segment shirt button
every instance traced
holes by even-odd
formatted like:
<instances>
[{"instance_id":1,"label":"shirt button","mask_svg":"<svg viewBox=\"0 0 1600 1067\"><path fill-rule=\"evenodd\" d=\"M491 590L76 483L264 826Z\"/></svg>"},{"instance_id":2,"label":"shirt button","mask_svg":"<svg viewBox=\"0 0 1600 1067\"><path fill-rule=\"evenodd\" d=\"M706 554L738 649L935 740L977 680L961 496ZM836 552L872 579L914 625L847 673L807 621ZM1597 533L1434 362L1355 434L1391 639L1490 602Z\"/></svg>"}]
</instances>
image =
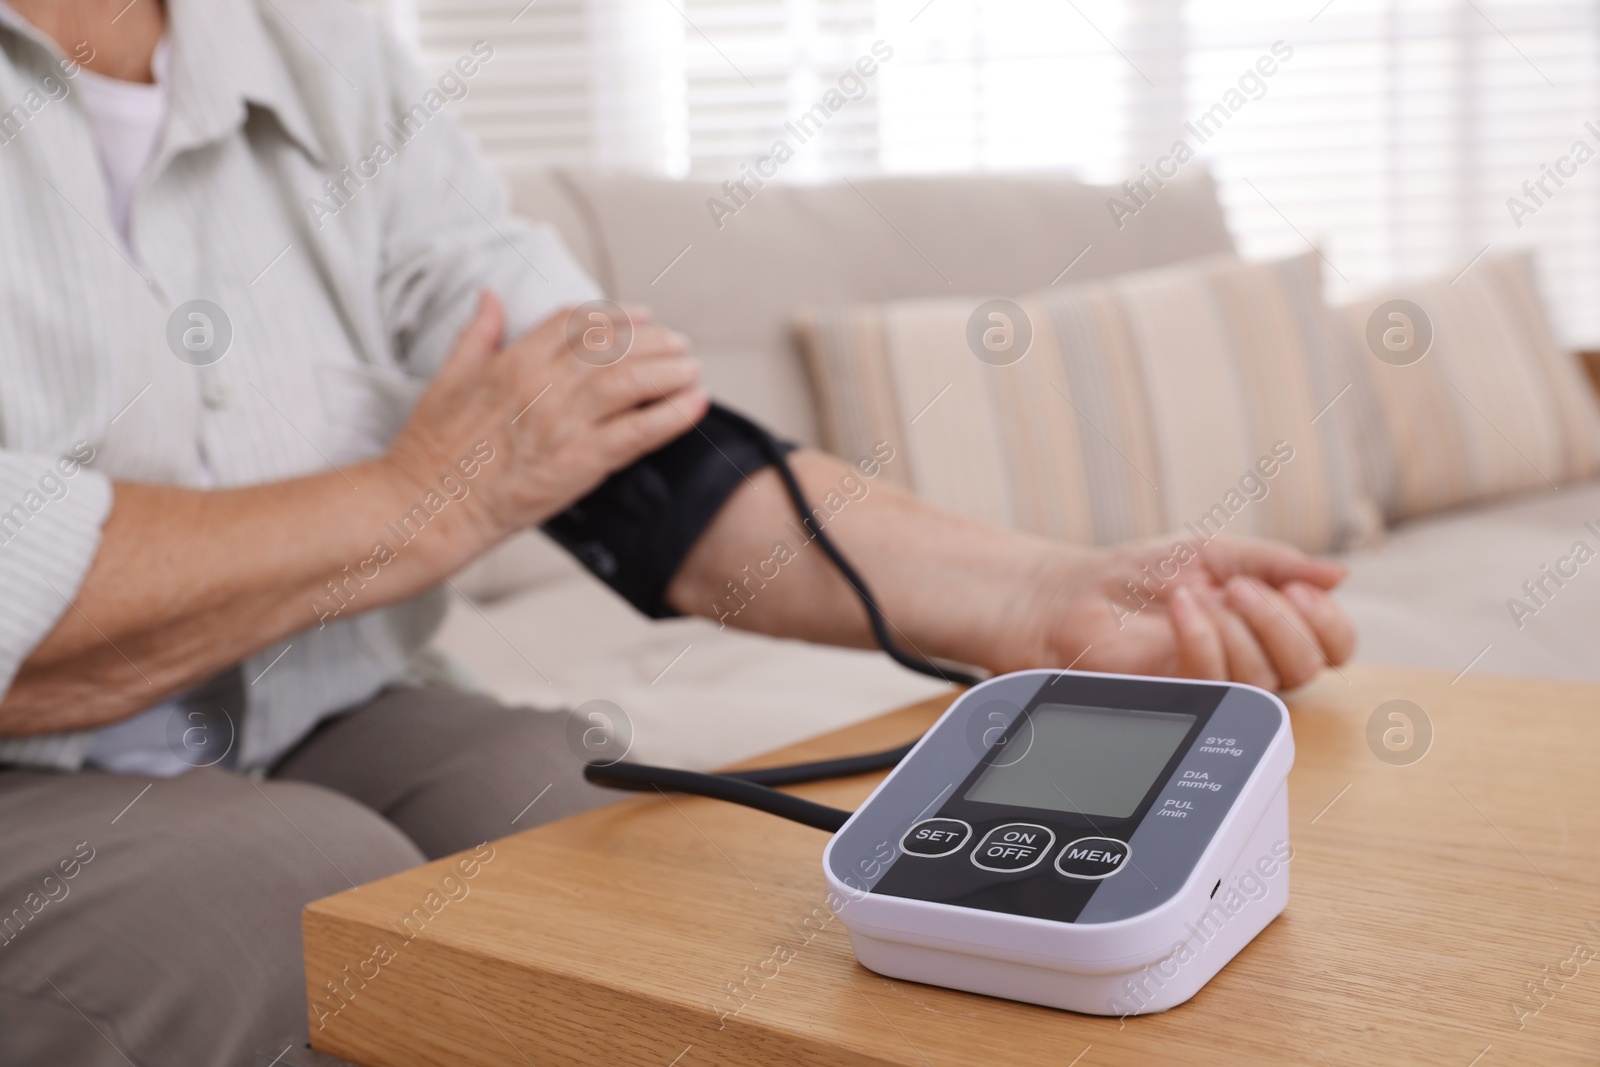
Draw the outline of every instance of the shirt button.
<instances>
[{"instance_id":1,"label":"shirt button","mask_svg":"<svg viewBox=\"0 0 1600 1067\"><path fill-rule=\"evenodd\" d=\"M202 390L202 399L206 407L214 411L221 411L230 406L233 400L233 391L226 383L218 381L212 381L205 384Z\"/></svg>"}]
</instances>

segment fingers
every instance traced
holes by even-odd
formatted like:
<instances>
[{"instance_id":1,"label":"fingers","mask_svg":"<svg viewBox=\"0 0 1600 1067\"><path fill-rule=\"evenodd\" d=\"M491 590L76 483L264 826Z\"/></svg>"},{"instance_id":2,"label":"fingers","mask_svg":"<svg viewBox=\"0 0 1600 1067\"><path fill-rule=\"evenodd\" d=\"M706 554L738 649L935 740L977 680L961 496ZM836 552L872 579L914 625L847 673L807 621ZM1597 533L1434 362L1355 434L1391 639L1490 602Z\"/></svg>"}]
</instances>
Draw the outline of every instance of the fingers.
<instances>
[{"instance_id":1,"label":"fingers","mask_svg":"<svg viewBox=\"0 0 1600 1067\"><path fill-rule=\"evenodd\" d=\"M687 353L689 344L686 336L668 328L647 323L637 324L625 358L629 363L659 358L681 356Z\"/></svg>"},{"instance_id":2,"label":"fingers","mask_svg":"<svg viewBox=\"0 0 1600 1067\"><path fill-rule=\"evenodd\" d=\"M1207 567L1221 584L1236 576L1257 578L1273 586L1281 587L1292 581L1299 581L1323 589L1332 589L1342 581L1346 573L1345 568L1335 563L1311 558L1293 547L1277 542L1230 538L1217 538L1206 545L1202 551Z\"/></svg>"},{"instance_id":3,"label":"fingers","mask_svg":"<svg viewBox=\"0 0 1600 1067\"><path fill-rule=\"evenodd\" d=\"M1256 580L1236 576L1220 591L1181 586L1170 597L1169 611L1176 638L1180 676L1234 680L1266 689L1295 688L1313 678L1325 662L1342 663L1354 649L1354 630L1344 612L1322 590L1305 583L1291 583L1282 593Z\"/></svg>"},{"instance_id":4,"label":"fingers","mask_svg":"<svg viewBox=\"0 0 1600 1067\"><path fill-rule=\"evenodd\" d=\"M1264 652L1283 687L1294 688L1310 680L1322 667L1326 661L1315 631L1296 606L1275 589L1258 580L1235 576L1226 582L1225 591L1228 606L1249 626L1254 641Z\"/></svg>"},{"instance_id":5,"label":"fingers","mask_svg":"<svg viewBox=\"0 0 1600 1067\"><path fill-rule=\"evenodd\" d=\"M1229 677L1233 680L1271 690L1279 688L1280 680L1267 654L1246 622L1226 605L1223 597L1214 592L1208 604L1215 615L1219 631L1222 635L1229 666Z\"/></svg>"},{"instance_id":6,"label":"fingers","mask_svg":"<svg viewBox=\"0 0 1600 1067\"><path fill-rule=\"evenodd\" d=\"M585 409L601 419L682 391L698 384L700 379L700 365L681 355L674 358L648 360L608 369L608 373L595 376L584 391L582 403Z\"/></svg>"},{"instance_id":7,"label":"fingers","mask_svg":"<svg viewBox=\"0 0 1600 1067\"><path fill-rule=\"evenodd\" d=\"M472 319L458 337L449 357L436 376L435 381L449 382L458 379L472 377L500 349L505 327L505 313L500 301L492 291L485 290L481 295Z\"/></svg>"},{"instance_id":8,"label":"fingers","mask_svg":"<svg viewBox=\"0 0 1600 1067\"><path fill-rule=\"evenodd\" d=\"M568 308L557 312L506 348L519 379L514 389L520 410L527 400L540 395L548 386L556 385L558 405L581 416L585 421L598 422L642 404L653 402L699 384L700 366L687 357L688 342L684 335L650 323L647 309L632 307L627 309L635 329L625 355L611 363L595 364L580 357L571 347L566 324L575 309Z\"/></svg>"},{"instance_id":9,"label":"fingers","mask_svg":"<svg viewBox=\"0 0 1600 1067\"><path fill-rule=\"evenodd\" d=\"M1222 638L1213 615L1200 604L1194 592L1186 586L1180 586L1173 592L1168 605L1169 614L1176 633L1178 656L1178 674L1183 677L1224 681L1230 676Z\"/></svg>"},{"instance_id":10,"label":"fingers","mask_svg":"<svg viewBox=\"0 0 1600 1067\"><path fill-rule=\"evenodd\" d=\"M647 308L631 305L625 308L631 329L625 350L620 354L614 354L607 348L593 354L579 351L583 330L574 325L573 318L579 308L571 306L561 308L506 346L518 357L541 365L552 362L561 365L563 361L576 365L565 368L574 371L601 370L612 365L682 354L688 350L688 340L684 335L654 323ZM612 323L620 331L620 324L613 318Z\"/></svg>"},{"instance_id":11,"label":"fingers","mask_svg":"<svg viewBox=\"0 0 1600 1067\"><path fill-rule=\"evenodd\" d=\"M664 446L690 430L705 414L709 406L709 396L696 386L672 394L661 396L653 403L623 412L601 424L597 432L599 448L610 469L617 469Z\"/></svg>"},{"instance_id":12,"label":"fingers","mask_svg":"<svg viewBox=\"0 0 1600 1067\"><path fill-rule=\"evenodd\" d=\"M687 338L663 327L647 326L637 330L626 359L609 366L576 368L582 376L578 403L587 414L603 419L639 405L652 402L698 384L700 372L699 365L687 357Z\"/></svg>"},{"instance_id":13,"label":"fingers","mask_svg":"<svg viewBox=\"0 0 1600 1067\"><path fill-rule=\"evenodd\" d=\"M1332 598L1320 589L1304 583L1291 582L1283 587L1283 592L1295 605L1310 625L1329 662L1335 666L1348 661L1356 646L1356 634L1354 626L1347 614Z\"/></svg>"}]
</instances>

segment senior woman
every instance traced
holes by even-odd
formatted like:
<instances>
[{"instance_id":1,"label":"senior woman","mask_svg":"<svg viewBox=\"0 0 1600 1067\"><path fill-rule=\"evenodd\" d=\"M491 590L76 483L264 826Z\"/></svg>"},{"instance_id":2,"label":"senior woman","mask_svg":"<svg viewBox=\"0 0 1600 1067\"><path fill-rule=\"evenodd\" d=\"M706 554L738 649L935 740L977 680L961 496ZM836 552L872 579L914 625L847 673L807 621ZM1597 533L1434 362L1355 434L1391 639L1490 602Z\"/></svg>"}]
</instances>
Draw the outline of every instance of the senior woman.
<instances>
[{"instance_id":1,"label":"senior woman","mask_svg":"<svg viewBox=\"0 0 1600 1067\"><path fill-rule=\"evenodd\" d=\"M601 295L550 231L509 217L498 182L448 114L448 92L492 56L492 41L464 56L449 85L426 85L367 16L331 0L11 0L0 7L0 605L0 1058L19 1063L240 1063L275 1039L306 1035L298 911L309 900L502 835L530 797L549 789L517 827L603 802L560 741L559 720L418 679L445 578L516 531L541 524L647 614L708 613L728 580L768 550L790 507L764 450L705 394L686 339L639 313L626 360L580 360L568 339L570 309ZM1219 539L1201 547L1147 609L1120 621L1106 605L1172 542L1102 551L1068 547L954 518L885 488L829 524L908 646L993 671L1055 665L1296 685L1351 651L1351 626L1327 594L1342 572L1281 546ZM805 553L730 622L763 632L860 647L872 644L862 606L820 553ZM227 718L238 737L213 767L191 768L170 739ZM789 457L811 491L836 483L849 467L816 451Z\"/></svg>"}]
</instances>

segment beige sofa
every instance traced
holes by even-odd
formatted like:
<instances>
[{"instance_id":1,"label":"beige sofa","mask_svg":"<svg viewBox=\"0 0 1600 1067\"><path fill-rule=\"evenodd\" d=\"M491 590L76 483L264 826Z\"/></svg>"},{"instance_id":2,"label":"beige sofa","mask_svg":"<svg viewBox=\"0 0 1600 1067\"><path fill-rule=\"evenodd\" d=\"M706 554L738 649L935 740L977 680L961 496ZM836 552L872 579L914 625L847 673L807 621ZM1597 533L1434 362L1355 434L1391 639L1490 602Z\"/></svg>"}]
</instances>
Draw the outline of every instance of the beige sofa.
<instances>
[{"instance_id":1,"label":"beige sofa","mask_svg":"<svg viewBox=\"0 0 1600 1067\"><path fill-rule=\"evenodd\" d=\"M735 204L724 190L705 184L555 172L524 175L511 182L520 213L552 223L613 299L643 303L693 338L714 394L797 440L816 442L818 419L789 322L801 306L928 296L1014 294L1233 250L1214 187L1204 175L1169 185L1119 231L1104 208L1109 191L1057 176L884 179L825 186L761 188L718 227L706 201ZM697 619L646 621L537 534L528 533L463 573L439 645L479 683L504 699L552 708L603 698L623 708L634 724L636 756L687 766L712 766L834 727L939 691L939 684L904 671L878 654L815 647L743 634ZM1380 546L1346 557L1352 573L1341 597L1361 627L1361 659L1444 669L1600 680L1600 660L1587 652L1600 617L1600 564L1582 570L1519 630L1505 602L1582 537L1600 546L1582 523L1600 519L1600 482L1423 520L1391 531Z\"/></svg>"}]
</instances>

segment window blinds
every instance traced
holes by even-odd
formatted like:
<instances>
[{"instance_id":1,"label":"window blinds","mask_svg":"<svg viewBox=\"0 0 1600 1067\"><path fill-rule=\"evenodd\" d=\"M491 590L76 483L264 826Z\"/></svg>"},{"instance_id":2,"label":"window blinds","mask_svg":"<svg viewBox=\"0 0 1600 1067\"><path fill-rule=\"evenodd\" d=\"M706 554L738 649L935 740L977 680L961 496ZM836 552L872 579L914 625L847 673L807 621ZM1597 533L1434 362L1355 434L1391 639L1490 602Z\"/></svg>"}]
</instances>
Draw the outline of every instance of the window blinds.
<instances>
[{"instance_id":1,"label":"window blinds","mask_svg":"<svg viewBox=\"0 0 1600 1067\"><path fill-rule=\"evenodd\" d=\"M779 180L810 181L861 174L1064 169L1093 181L1117 182L1159 162L1182 139L1216 175L1241 252L1257 257L1319 247L1334 299L1397 279L1464 272L1488 249L1538 247L1545 290L1568 341L1600 344L1600 198L1600 161L1576 160L1578 141L1600 153L1600 5L1576 0L534 0L391 0L382 9L428 68L440 70L482 38L497 54L457 108L491 157L505 169L560 165L601 166L726 181L786 140L794 151Z\"/></svg>"}]
</instances>

